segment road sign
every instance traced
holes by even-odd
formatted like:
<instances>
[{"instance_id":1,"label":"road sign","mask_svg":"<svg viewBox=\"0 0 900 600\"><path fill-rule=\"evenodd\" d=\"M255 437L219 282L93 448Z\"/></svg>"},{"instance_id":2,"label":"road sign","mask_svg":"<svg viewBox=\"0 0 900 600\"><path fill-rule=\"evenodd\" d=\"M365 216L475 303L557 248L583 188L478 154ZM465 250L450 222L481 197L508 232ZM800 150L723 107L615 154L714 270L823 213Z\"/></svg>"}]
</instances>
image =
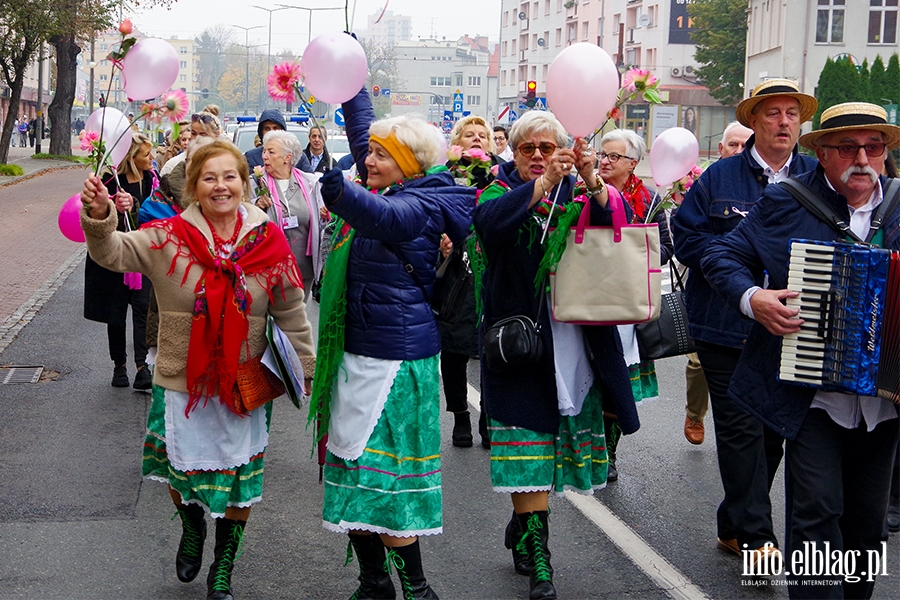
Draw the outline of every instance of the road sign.
<instances>
[{"instance_id":1,"label":"road sign","mask_svg":"<svg viewBox=\"0 0 900 600\"><path fill-rule=\"evenodd\" d=\"M497 118L498 122L503 120L509 110L509 106L507 106L503 108L503 109L500 113Z\"/></svg>"},{"instance_id":2,"label":"road sign","mask_svg":"<svg viewBox=\"0 0 900 600\"><path fill-rule=\"evenodd\" d=\"M535 98L535 102L534 107L535 110L546 111L546 98L542 97L537 97L539 98Z\"/></svg>"},{"instance_id":3,"label":"road sign","mask_svg":"<svg viewBox=\"0 0 900 600\"><path fill-rule=\"evenodd\" d=\"M337 108L334 112L334 121L335 125L340 127L344 127L346 123L344 117L342 108Z\"/></svg>"},{"instance_id":4,"label":"road sign","mask_svg":"<svg viewBox=\"0 0 900 600\"><path fill-rule=\"evenodd\" d=\"M521 110L527 110L528 108L526 104L520 101L518 104L518 109Z\"/></svg>"},{"instance_id":5,"label":"road sign","mask_svg":"<svg viewBox=\"0 0 900 600\"><path fill-rule=\"evenodd\" d=\"M890 104L882 105L887 114L887 122L894 125L898 125L898 104Z\"/></svg>"},{"instance_id":6,"label":"road sign","mask_svg":"<svg viewBox=\"0 0 900 600\"><path fill-rule=\"evenodd\" d=\"M298 115L299 114L309 115L309 111L305 103L300 103L297 108Z\"/></svg>"},{"instance_id":7,"label":"road sign","mask_svg":"<svg viewBox=\"0 0 900 600\"><path fill-rule=\"evenodd\" d=\"M456 113L462 113L463 111L463 102L454 100L453 105L453 112Z\"/></svg>"},{"instance_id":8,"label":"road sign","mask_svg":"<svg viewBox=\"0 0 900 600\"><path fill-rule=\"evenodd\" d=\"M464 94L460 92L461 91L457 89L454 93L453 99L454 103L459 102L463 102L464 100Z\"/></svg>"},{"instance_id":9,"label":"road sign","mask_svg":"<svg viewBox=\"0 0 900 600\"><path fill-rule=\"evenodd\" d=\"M311 104L311 110L313 114L317 119L321 119L325 117L328 111L329 107L327 103L321 101L317 101Z\"/></svg>"},{"instance_id":10,"label":"road sign","mask_svg":"<svg viewBox=\"0 0 900 600\"><path fill-rule=\"evenodd\" d=\"M383 88L381 91L382 96L386 97L390 97L391 93L391 92L390 88Z\"/></svg>"},{"instance_id":11,"label":"road sign","mask_svg":"<svg viewBox=\"0 0 900 600\"><path fill-rule=\"evenodd\" d=\"M445 110L443 114L443 120L446 121L451 121L453 120L453 116L452 111L446 110Z\"/></svg>"},{"instance_id":12,"label":"road sign","mask_svg":"<svg viewBox=\"0 0 900 600\"><path fill-rule=\"evenodd\" d=\"M453 128L453 122L451 121L446 120L442 122L442 131L445 133L451 133Z\"/></svg>"},{"instance_id":13,"label":"road sign","mask_svg":"<svg viewBox=\"0 0 900 600\"><path fill-rule=\"evenodd\" d=\"M518 118L517 112L513 110L509 110L509 122L512 123Z\"/></svg>"},{"instance_id":14,"label":"road sign","mask_svg":"<svg viewBox=\"0 0 900 600\"><path fill-rule=\"evenodd\" d=\"M462 116L465 117L469 117L467 116L471 115L471 111L463 111Z\"/></svg>"}]
</instances>

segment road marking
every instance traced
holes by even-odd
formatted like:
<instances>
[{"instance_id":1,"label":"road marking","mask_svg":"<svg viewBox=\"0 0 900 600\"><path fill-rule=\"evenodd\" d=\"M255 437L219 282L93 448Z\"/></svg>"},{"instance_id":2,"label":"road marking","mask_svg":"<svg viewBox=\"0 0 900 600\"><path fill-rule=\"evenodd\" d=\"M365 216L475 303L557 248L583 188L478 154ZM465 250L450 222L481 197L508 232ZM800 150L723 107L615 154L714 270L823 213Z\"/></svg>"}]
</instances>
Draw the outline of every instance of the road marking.
<instances>
[{"instance_id":1,"label":"road marking","mask_svg":"<svg viewBox=\"0 0 900 600\"><path fill-rule=\"evenodd\" d=\"M564 493L568 500L606 535L631 561L672 598L678 600L708 600L708 597L676 568L650 546L632 529L599 500L595 497L568 491ZM467 383L467 399L470 407L478 413L480 405L480 391Z\"/></svg>"}]
</instances>

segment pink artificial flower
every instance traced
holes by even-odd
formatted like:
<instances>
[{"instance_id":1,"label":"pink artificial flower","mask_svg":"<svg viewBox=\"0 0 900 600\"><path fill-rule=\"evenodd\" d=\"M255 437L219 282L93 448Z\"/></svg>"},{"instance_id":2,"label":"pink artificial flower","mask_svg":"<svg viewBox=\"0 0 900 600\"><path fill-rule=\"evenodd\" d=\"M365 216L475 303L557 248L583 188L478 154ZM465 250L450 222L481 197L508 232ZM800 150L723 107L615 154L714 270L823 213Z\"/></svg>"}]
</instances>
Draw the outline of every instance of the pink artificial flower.
<instances>
[{"instance_id":1,"label":"pink artificial flower","mask_svg":"<svg viewBox=\"0 0 900 600\"><path fill-rule=\"evenodd\" d=\"M165 93L160 100L159 107L160 117L169 119L172 122L176 123L183 120L187 115L189 111L189 102L184 91L179 90L171 90Z\"/></svg>"},{"instance_id":2,"label":"pink artificial flower","mask_svg":"<svg viewBox=\"0 0 900 600\"><path fill-rule=\"evenodd\" d=\"M264 168L258 165L253 167L253 175L258 178L262 178L265 174Z\"/></svg>"},{"instance_id":3,"label":"pink artificial flower","mask_svg":"<svg viewBox=\"0 0 900 600\"><path fill-rule=\"evenodd\" d=\"M492 176L497 177L499 172L499 164L495 164L490 168L490 172Z\"/></svg>"},{"instance_id":4,"label":"pink artificial flower","mask_svg":"<svg viewBox=\"0 0 900 600\"><path fill-rule=\"evenodd\" d=\"M657 78L648 70L633 68L628 71L624 76L622 82L622 87L626 89L630 92L641 91L652 86L657 82Z\"/></svg>"},{"instance_id":5,"label":"pink artificial flower","mask_svg":"<svg viewBox=\"0 0 900 600\"><path fill-rule=\"evenodd\" d=\"M694 178L695 179L699 177L702 173L703 171L699 166L695 165L691 170L691 174Z\"/></svg>"},{"instance_id":6,"label":"pink artificial flower","mask_svg":"<svg viewBox=\"0 0 900 600\"><path fill-rule=\"evenodd\" d=\"M465 154L474 159L485 162L489 162L491 160L486 153L480 149L476 148L470 148Z\"/></svg>"},{"instance_id":7,"label":"pink artificial flower","mask_svg":"<svg viewBox=\"0 0 900 600\"><path fill-rule=\"evenodd\" d=\"M463 155L463 150L461 146L457 145L453 145L448 149L447 154L448 160L455 162L460 160Z\"/></svg>"},{"instance_id":8,"label":"pink artificial flower","mask_svg":"<svg viewBox=\"0 0 900 600\"><path fill-rule=\"evenodd\" d=\"M126 18L120 24L118 29L123 36L131 34L133 31L133 25L131 20Z\"/></svg>"},{"instance_id":9,"label":"pink artificial flower","mask_svg":"<svg viewBox=\"0 0 900 600\"><path fill-rule=\"evenodd\" d=\"M286 61L276 65L267 79L267 86L269 95L273 100L287 102L293 102L295 98L294 86L300 79L302 75L300 69L300 65L295 62Z\"/></svg>"},{"instance_id":10,"label":"pink artificial flower","mask_svg":"<svg viewBox=\"0 0 900 600\"><path fill-rule=\"evenodd\" d=\"M80 140L80 144L81 150L86 151L90 151L94 149L94 143L99 141L99 133L95 131L83 131L79 135Z\"/></svg>"},{"instance_id":11,"label":"pink artificial flower","mask_svg":"<svg viewBox=\"0 0 900 600\"><path fill-rule=\"evenodd\" d=\"M143 103L140 110L141 110L140 114L136 117L136 120L145 119L149 122L154 123L161 123L161 107L153 103Z\"/></svg>"}]
</instances>

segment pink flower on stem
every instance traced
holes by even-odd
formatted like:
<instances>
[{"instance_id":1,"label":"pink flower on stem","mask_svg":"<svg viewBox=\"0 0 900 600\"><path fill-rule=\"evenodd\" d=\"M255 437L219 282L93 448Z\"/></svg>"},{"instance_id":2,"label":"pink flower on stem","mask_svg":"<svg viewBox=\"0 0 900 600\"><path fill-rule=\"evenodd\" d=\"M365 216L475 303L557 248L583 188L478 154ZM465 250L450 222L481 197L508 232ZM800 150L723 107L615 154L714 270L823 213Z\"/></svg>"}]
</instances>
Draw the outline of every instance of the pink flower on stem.
<instances>
[{"instance_id":1,"label":"pink flower on stem","mask_svg":"<svg viewBox=\"0 0 900 600\"><path fill-rule=\"evenodd\" d=\"M483 151L477 148L470 148L465 154L474 159L481 161L489 162L490 159L487 154Z\"/></svg>"},{"instance_id":2,"label":"pink flower on stem","mask_svg":"<svg viewBox=\"0 0 900 600\"><path fill-rule=\"evenodd\" d=\"M624 76L622 82L622 88L632 93L638 91L643 91L652 86L657 82L657 78L648 70L633 68L628 71Z\"/></svg>"},{"instance_id":3,"label":"pink flower on stem","mask_svg":"<svg viewBox=\"0 0 900 600\"><path fill-rule=\"evenodd\" d=\"M133 31L133 25L131 20L126 18L120 24L118 29L123 36L131 34Z\"/></svg>"},{"instance_id":4,"label":"pink flower on stem","mask_svg":"<svg viewBox=\"0 0 900 600\"><path fill-rule=\"evenodd\" d=\"M463 150L461 146L457 145L453 145L448 149L447 154L448 160L453 161L458 161L462 158L463 154Z\"/></svg>"},{"instance_id":5,"label":"pink flower on stem","mask_svg":"<svg viewBox=\"0 0 900 600\"><path fill-rule=\"evenodd\" d=\"M100 136L98 132L94 131L83 131L79 134L81 151L90 151L94 149L95 143L99 141Z\"/></svg>"},{"instance_id":6,"label":"pink flower on stem","mask_svg":"<svg viewBox=\"0 0 900 600\"><path fill-rule=\"evenodd\" d=\"M189 111L189 103L184 91L179 90L171 90L165 93L161 98L159 104L159 110L161 118L165 118L176 123L184 119L187 115Z\"/></svg>"},{"instance_id":7,"label":"pink flower on stem","mask_svg":"<svg viewBox=\"0 0 900 600\"><path fill-rule=\"evenodd\" d=\"M499 171L499 164L497 164L492 166L490 170L491 174L495 177L498 175Z\"/></svg>"},{"instance_id":8,"label":"pink flower on stem","mask_svg":"<svg viewBox=\"0 0 900 600\"><path fill-rule=\"evenodd\" d=\"M276 65L267 79L267 86L269 95L273 100L287 102L293 102L295 99L295 86L299 81L302 76L299 63L286 61Z\"/></svg>"}]
</instances>

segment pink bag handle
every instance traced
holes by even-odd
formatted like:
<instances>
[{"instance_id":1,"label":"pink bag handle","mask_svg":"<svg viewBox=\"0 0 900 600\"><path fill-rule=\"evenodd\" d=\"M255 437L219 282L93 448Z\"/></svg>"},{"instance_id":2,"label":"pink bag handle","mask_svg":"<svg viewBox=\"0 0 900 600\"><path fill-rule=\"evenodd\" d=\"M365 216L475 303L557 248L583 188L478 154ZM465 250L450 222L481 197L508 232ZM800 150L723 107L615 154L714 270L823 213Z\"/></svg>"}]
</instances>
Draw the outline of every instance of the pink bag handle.
<instances>
[{"instance_id":1,"label":"pink bag handle","mask_svg":"<svg viewBox=\"0 0 900 600\"><path fill-rule=\"evenodd\" d=\"M614 242L617 243L621 242L622 236L621 230L627 223L622 197L618 190L610 185L605 185L608 191L609 205L612 211L612 218L614 237ZM590 198L582 209L576 228L575 237L575 243L579 244L583 242L585 229L588 225L590 216Z\"/></svg>"}]
</instances>

